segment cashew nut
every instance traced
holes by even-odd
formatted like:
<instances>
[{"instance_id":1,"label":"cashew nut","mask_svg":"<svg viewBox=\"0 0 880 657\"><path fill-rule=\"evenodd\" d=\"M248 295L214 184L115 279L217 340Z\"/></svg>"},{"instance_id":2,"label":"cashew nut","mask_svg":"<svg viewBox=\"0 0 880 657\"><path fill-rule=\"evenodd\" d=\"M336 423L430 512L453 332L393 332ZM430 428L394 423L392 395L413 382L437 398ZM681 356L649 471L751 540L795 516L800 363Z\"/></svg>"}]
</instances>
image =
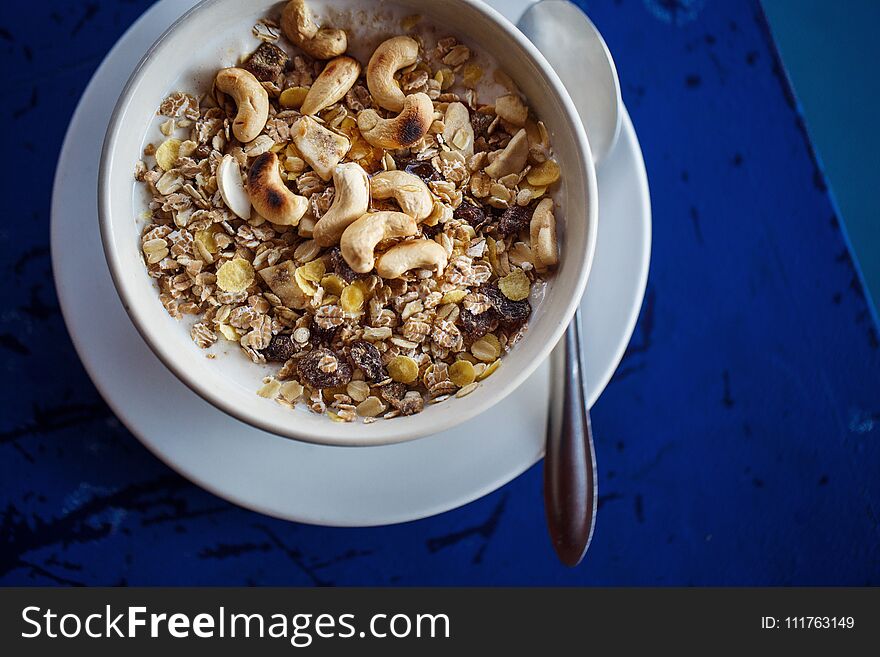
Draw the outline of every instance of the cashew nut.
<instances>
[{"instance_id":1,"label":"cashew nut","mask_svg":"<svg viewBox=\"0 0 880 657\"><path fill-rule=\"evenodd\" d=\"M260 215L274 224L296 226L308 208L308 200L304 197L296 195L286 187L280 175L278 159L275 153L267 152L254 159L249 169L247 186L251 202Z\"/></svg>"},{"instance_id":2,"label":"cashew nut","mask_svg":"<svg viewBox=\"0 0 880 657\"><path fill-rule=\"evenodd\" d=\"M334 169L351 147L351 143L348 138L328 129L309 116L302 116L291 129L291 137L302 159L309 164L322 179L326 181L332 177Z\"/></svg>"},{"instance_id":3,"label":"cashew nut","mask_svg":"<svg viewBox=\"0 0 880 657\"><path fill-rule=\"evenodd\" d=\"M545 198L539 203L534 212L530 224L530 241L535 267L540 273L558 264L556 224L553 212L554 202L551 198Z\"/></svg>"},{"instance_id":4,"label":"cashew nut","mask_svg":"<svg viewBox=\"0 0 880 657\"><path fill-rule=\"evenodd\" d=\"M370 180L370 186L373 198L380 199L394 198L402 211L412 217L418 222L428 217L433 211L433 199L427 185L416 175L400 170L391 170L375 174Z\"/></svg>"},{"instance_id":5,"label":"cashew nut","mask_svg":"<svg viewBox=\"0 0 880 657\"><path fill-rule=\"evenodd\" d=\"M383 211L363 215L346 228L341 237L340 244L341 254L350 267L357 273L367 273L373 269L375 261L375 248L383 240L415 235L418 231L417 224L413 218L401 212Z\"/></svg>"},{"instance_id":6,"label":"cashew nut","mask_svg":"<svg viewBox=\"0 0 880 657\"><path fill-rule=\"evenodd\" d=\"M390 119L382 119L375 110L369 109L362 111L358 117L358 126L363 137L372 146L391 150L395 150L411 146L423 138L427 133L433 121L433 104L430 98L424 93L417 93L405 97L403 108L397 117Z\"/></svg>"},{"instance_id":7,"label":"cashew nut","mask_svg":"<svg viewBox=\"0 0 880 657\"><path fill-rule=\"evenodd\" d=\"M288 39L308 54L317 59L330 59L344 53L347 48L347 37L344 30L331 28L319 28L313 19L311 13L304 0L290 0L283 9L280 23L283 32Z\"/></svg>"},{"instance_id":8,"label":"cashew nut","mask_svg":"<svg viewBox=\"0 0 880 657\"><path fill-rule=\"evenodd\" d=\"M498 154L491 164L484 169L485 173L495 180L497 180L511 174L519 174L525 166L529 153L529 143L527 133L525 129L520 129L514 136L502 152Z\"/></svg>"},{"instance_id":9,"label":"cashew nut","mask_svg":"<svg viewBox=\"0 0 880 657\"><path fill-rule=\"evenodd\" d=\"M301 113L305 115L313 115L341 100L356 82L361 72L361 67L358 61L350 57L345 56L335 58L328 62L321 73L311 86L301 106Z\"/></svg>"},{"instance_id":10,"label":"cashew nut","mask_svg":"<svg viewBox=\"0 0 880 657\"><path fill-rule=\"evenodd\" d=\"M269 111L269 96L266 90L252 73L240 68L227 68L219 71L216 77L215 84L216 88L232 97L236 104L237 114L233 122L233 132L237 140L244 143L252 141L261 133L267 122Z\"/></svg>"},{"instance_id":11,"label":"cashew nut","mask_svg":"<svg viewBox=\"0 0 880 657\"><path fill-rule=\"evenodd\" d=\"M449 146L459 151L469 158L474 155L474 130L470 118L470 114L466 106L459 102L453 102L448 105L444 119L444 130L443 134L444 142Z\"/></svg>"},{"instance_id":12,"label":"cashew nut","mask_svg":"<svg viewBox=\"0 0 880 657\"><path fill-rule=\"evenodd\" d=\"M383 42L374 52L368 64L366 76L367 84L374 101L381 107L398 113L403 107L405 96L394 76L397 71L416 63L419 53L419 44L412 38L405 36L397 36Z\"/></svg>"},{"instance_id":13,"label":"cashew nut","mask_svg":"<svg viewBox=\"0 0 880 657\"><path fill-rule=\"evenodd\" d=\"M445 249L434 240L420 239L404 242L394 246L380 256L376 263L376 270L380 277L387 279L398 278L408 271L415 269L432 269L440 273L447 266L447 255Z\"/></svg>"},{"instance_id":14,"label":"cashew nut","mask_svg":"<svg viewBox=\"0 0 880 657\"><path fill-rule=\"evenodd\" d=\"M370 195L370 184L367 173L358 163L347 163L337 165L333 175L335 190L335 197L331 206L314 227L312 237L319 246L326 247L336 244L347 227L366 213L369 207Z\"/></svg>"}]
</instances>

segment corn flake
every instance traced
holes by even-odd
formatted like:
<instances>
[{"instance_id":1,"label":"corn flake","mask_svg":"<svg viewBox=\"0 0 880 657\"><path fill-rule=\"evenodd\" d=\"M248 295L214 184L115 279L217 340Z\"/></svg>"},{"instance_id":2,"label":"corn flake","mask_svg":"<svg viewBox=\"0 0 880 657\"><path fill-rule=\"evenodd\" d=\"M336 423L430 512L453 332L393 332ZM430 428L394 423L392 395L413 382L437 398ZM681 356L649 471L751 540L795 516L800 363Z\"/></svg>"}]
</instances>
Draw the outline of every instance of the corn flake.
<instances>
[{"instance_id":1,"label":"corn flake","mask_svg":"<svg viewBox=\"0 0 880 657\"><path fill-rule=\"evenodd\" d=\"M395 381L407 384L412 383L418 378L419 368L417 362L412 358L405 356L396 356L387 365L389 376Z\"/></svg>"},{"instance_id":2,"label":"corn flake","mask_svg":"<svg viewBox=\"0 0 880 657\"><path fill-rule=\"evenodd\" d=\"M217 285L223 290L229 292L240 292L246 290L254 281L254 270L252 266L248 261L241 258L236 258L223 264L218 270L216 275L217 279Z\"/></svg>"},{"instance_id":3,"label":"corn flake","mask_svg":"<svg viewBox=\"0 0 880 657\"><path fill-rule=\"evenodd\" d=\"M514 269L511 273L498 281L498 287L505 297L513 301L520 301L528 298L530 290L530 281L524 272L520 269Z\"/></svg>"},{"instance_id":4,"label":"corn flake","mask_svg":"<svg viewBox=\"0 0 880 657\"><path fill-rule=\"evenodd\" d=\"M501 359L497 359L486 367L484 371L477 376L477 381L481 381L485 379L495 372L499 368L501 364Z\"/></svg>"},{"instance_id":5,"label":"corn flake","mask_svg":"<svg viewBox=\"0 0 880 657\"><path fill-rule=\"evenodd\" d=\"M309 89L302 87L290 87L281 92L279 98L279 102L284 108L293 109L297 109L301 107L308 93Z\"/></svg>"},{"instance_id":6,"label":"corn flake","mask_svg":"<svg viewBox=\"0 0 880 657\"><path fill-rule=\"evenodd\" d=\"M529 184L537 188L546 187L558 181L560 177L560 167L554 160L547 160L531 169L526 178Z\"/></svg>"},{"instance_id":7,"label":"corn flake","mask_svg":"<svg viewBox=\"0 0 880 657\"><path fill-rule=\"evenodd\" d=\"M179 156L180 148L182 143L179 139L171 138L166 140L160 145L156 151L155 156L158 165L165 171L172 169Z\"/></svg>"},{"instance_id":8,"label":"corn flake","mask_svg":"<svg viewBox=\"0 0 880 657\"><path fill-rule=\"evenodd\" d=\"M364 304L364 294L360 287L353 285L349 285L343 289L340 296L342 309L347 313L352 314L356 314L362 311Z\"/></svg>"},{"instance_id":9,"label":"corn flake","mask_svg":"<svg viewBox=\"0 0 880 657\"><path fill-rule=\"evenodd\" d=\"M461 388L475 382L476 374L473 364L466 360L459 360L449 367L448 372L450 380L457 386Z\"/></svg>"},{"instance_id":10,"label":"corn flake","mask_svg":"<svg viewBox=\"0 0 880 657\"><path fill-rule=\"evenodd\" d=\"M328 274L323 277L320 282L322 287L324 288L327 293L338 296L342 294L342 292L345 287L345 281L339 276L335 274Z\"/></svg>"}]
</instances>

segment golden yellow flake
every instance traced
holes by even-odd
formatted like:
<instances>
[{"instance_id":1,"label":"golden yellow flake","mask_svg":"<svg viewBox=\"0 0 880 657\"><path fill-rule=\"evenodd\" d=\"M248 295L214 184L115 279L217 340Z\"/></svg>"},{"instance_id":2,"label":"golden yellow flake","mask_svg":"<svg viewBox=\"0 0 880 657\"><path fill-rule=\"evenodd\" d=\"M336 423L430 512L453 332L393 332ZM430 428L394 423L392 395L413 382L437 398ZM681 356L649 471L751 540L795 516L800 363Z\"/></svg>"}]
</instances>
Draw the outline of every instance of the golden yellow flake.
<instances>
[{"instance_id":1,"label":"golden yellow flake","mask_svg":"<svg viewBox=\"0 0 880 657\"><path fill-rule=\"evenodd\" d=\"M246 290L254 281L254 270L250 262L241 258L236 258L226 262L218 269L216 276L217 278L217 284L222 290L230 292L240 292Z\"/></svg>"},{"instance_id":2,"label":"golden yellow flake","mask_svg":"<svg viewBox=\"0 0 880 657\"><path fill-rule=\"evenodd\" d=\"M522 269L514 269L512 272L498 281L498 286L501 292L509 299L513 301L521 301L528 298L530 290L530 281Z\"/></svg>"},{"instance_id":3,"label":"golden yellow flake","mask_svg":"<svg viewBox=\"0 0 880 657\"><path fill-rule=\"evenodd\" d=\"M347 313L352 314L356 314L362 311L364 304L364 294L360 287L353 285L349 285L344 288L340 296L342 309Z\"/></svg>"},{"instance_id":4,"label":"golden yellow flake","mask_svg":"<svg viewBox=\"0 0 880 657\"><path fill-rule=\"evenodd\" d=\"M290 109L297 109L301 107L308 93L309 89L304 87L290 87L281 92L279 98L279 102L282 107Z\"/></svg>"},{"instance_id":5,"label":"golden yellow flake","mask_svg":"<svg viewBox=\"0 0 880 657\"><path fill-rule=\"evenodd\" d=\"M322 287L324 288L327 293L338 296L341 294L345 286L345 281L339 276L335 274L328 274L323 277L320 282Z\"/></svg>"},{"instance_id":6,"label":"golden yellow flake","mask_svg":"<svg viewBox=\"0 0 880 657\"><path fill-rule=\"evenodd\" d=\"M560 167L554 160L548 160L535 166L527 175L527 180L529 184L535 187L546 187L558 181L560 177Z\"/></svg>"},{"instance_id":7,"label":"golden yellow flake","mask_svg":"<svg viewBox=\"0 0 880 657\"><path fill-rule=\"evenodd\" d=\"M476 377L474 366L466 360L459 360L450 366L448 372L450 380L458 387L463 387L472 383Z\"/></svg>"},{"instance_id":8,"label":"golden yellow flake","mask_svg":"<svg viewBox=\"0 0 880 657\"><path fill-rule=\"evenodd\" d=\"M155 155L157 164L165 171L172 169L179 156L180 148L182 142L179 139L171 138L164 141L157 149Z\"/></svg>"},{"instance_id":9,"label":"golden yellow flake","mask_svg":"<svg viewBox=\"0 0 880 657\"><path fill-rule=\"evenodd\" d=\"M483 68L474 63L469 63L464 66L463 73L463 82L466 87L470 88L474 88L483 75Z\"/></svg>"},{"instance_id":10,"label":"golden yellow flake","mask_svg":"<svg viewBox=\"0 0 880 657\"><path fill-rule=\"evenodd\" d=\"M487 378L499 368L501 364L501 360L497 359L489 365L484 371L477 376L477 381L481 381Z\"/></svg>"},{"instance_id":11,"label":"golden yellow flake","mask_svg":"<svg viewBox=\"0 0 880 657\"><path fill-rule=\"evenodd\" d=\"M443 295L440 302L444 304L449 303L456 304L460 302L467 294L467 290L451 290Z\"/></svg>"},{"instance_id":12,"label":"golden yellow flake","mask_svg":"<svg viewBox=\"0 0 880 657\"><path fill-rule=\"evenodd\" d=\"M413 359L403 355L394 357L387 365L389 376L395 381L407 384L412 383L418 378L419 368L417 362Z\"/></svg>"}]
</instances>

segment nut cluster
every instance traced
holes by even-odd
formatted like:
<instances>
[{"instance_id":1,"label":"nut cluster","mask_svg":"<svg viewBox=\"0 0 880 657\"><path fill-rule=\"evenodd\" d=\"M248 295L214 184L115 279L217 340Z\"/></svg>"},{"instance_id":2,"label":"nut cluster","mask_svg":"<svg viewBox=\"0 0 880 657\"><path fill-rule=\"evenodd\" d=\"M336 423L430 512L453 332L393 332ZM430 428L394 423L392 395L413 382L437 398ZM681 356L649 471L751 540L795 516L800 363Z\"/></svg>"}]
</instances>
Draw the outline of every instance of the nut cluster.
<instances>
[{"instance_id":1,"label":"nut cluster","mask_svg":"<svg viewBox=\"0 0 880 657\"><path fill-rule=\"evenodd\" d=\"M303 0L290 0L277 21L266 17L252 29L262 43L237 66L219 70L212 89L199 98L185 92L172 93L160 106L162 144L147 146L135 174L153 195L141 241L147 271L158 282L160 299L171 316L193 315L192 339L205 350L221 340L236 343L253 362L281 364L257 393L289 406L301 403L340 422L421 412L425 403L467 394L498 369L501 357L524 333L531 311L530 296L558 263L555 205L548 193L562 175L552 155L548 133L509 78L496 68L493 81L508 91L484 104L477 94L490 62L451 36L430 43L416 16L401 20L402 35L385 39L365 64L348 55L348 33L338 26L320 24Z\"/></svg>"}]
</instances>

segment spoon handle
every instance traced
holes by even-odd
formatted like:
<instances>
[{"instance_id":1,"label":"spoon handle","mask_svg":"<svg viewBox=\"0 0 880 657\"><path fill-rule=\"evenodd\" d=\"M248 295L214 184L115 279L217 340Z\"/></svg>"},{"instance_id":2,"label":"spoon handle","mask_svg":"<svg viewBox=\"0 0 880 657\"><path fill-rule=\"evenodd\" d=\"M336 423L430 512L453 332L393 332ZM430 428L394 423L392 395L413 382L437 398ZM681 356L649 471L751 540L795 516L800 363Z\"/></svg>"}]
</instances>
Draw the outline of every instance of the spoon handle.
<instances>
[{"instance_id":1,"label":"spoon handle","mask_svg":"<svg viewBox=\"0 0 880 657\"><path fill-rule=\"evenodd\" d=\"M546 514L550 536L560 560L567 566L576 566L585 554L591 540L595 521L596 505L596 462L589 415L586 405L584 379L584 367L580 337L581 331L580 310L577 310L563 338L551 354L551 393L547 444L544 465L544 494Z\"/></svg>"}]
</instances>

